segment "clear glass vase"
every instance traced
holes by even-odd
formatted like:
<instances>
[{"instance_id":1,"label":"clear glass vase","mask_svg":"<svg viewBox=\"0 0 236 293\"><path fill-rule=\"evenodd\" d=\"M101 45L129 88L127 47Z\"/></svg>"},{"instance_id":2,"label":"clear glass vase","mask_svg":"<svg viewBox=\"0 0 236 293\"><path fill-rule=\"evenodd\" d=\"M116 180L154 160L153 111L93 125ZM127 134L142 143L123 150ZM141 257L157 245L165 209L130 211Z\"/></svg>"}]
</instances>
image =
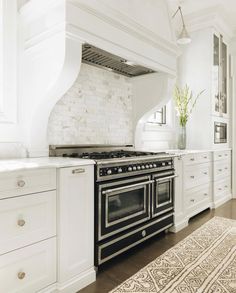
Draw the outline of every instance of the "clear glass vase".
<instances>
[{"instance_id":1,"label":"clear glass vase","mask_svg":"<svg viewBox=\"0 0 236 293\"><path fill-rule=\"evenodd\" d=\"M179 128L178 143L178 147L181 151L182 150L186 149L186 126L180 126Z\"/></svg>"}]
</instances>

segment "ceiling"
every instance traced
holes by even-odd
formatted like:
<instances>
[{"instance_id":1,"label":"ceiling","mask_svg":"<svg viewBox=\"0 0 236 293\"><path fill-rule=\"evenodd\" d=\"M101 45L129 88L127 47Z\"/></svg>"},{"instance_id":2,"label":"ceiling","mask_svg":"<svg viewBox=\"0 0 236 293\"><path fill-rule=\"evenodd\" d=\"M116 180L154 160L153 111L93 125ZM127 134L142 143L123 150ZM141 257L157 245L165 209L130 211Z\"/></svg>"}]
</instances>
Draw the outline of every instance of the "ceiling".
<instances>
[{"instance_id":1,"label":"ceiling","mask_svg":"<svg viewBox=\"0 0 236 293\"><path fill-rule=\"evenodd\" d=\"M220 12L221 15L222 13L222 18L226 20L231 29L231 30L236 31L236 1L234 0L167 0L170 7L170 9L173 13L176 10L179 5L182 7L183 14L186 15L199 12L200 13L204 10L210 10L210 9L218 7Z\"/></svg>"}]
</instances>

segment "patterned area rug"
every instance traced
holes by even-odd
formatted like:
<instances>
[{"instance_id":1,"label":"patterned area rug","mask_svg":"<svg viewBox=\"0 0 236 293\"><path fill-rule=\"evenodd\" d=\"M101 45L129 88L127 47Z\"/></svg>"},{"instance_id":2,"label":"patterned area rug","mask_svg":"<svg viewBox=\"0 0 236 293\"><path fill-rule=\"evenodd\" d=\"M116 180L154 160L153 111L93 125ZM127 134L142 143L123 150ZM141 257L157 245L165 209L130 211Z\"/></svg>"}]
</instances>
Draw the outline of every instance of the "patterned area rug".
<instances>
[{"instance_id":1,"label":"patterned area rug","mask_svg":"<svg viewBox=\"0 0 236 293\"><path fill-rule=\"evenodd\" d=\"M112 291L112 293L124 293L128 292L137 293L151 292L172 293L236 293L236 221L219 217L215 217L209 221L191 234L186 238L135 274Z\"/></svg>"}]
</instances>

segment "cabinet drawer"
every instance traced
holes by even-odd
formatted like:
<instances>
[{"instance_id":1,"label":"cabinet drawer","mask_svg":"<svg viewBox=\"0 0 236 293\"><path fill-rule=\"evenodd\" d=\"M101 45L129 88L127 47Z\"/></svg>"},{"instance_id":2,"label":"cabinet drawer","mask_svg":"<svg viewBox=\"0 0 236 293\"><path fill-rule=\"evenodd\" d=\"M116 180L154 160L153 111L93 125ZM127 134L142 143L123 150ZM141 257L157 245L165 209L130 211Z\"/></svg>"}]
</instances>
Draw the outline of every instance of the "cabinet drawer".
<instances>
[{"instance_id":1,"label":"cabinet drawer","mask_svg":"<svg viewBox=\"0 0 236 293\"><path fill-rule=\"evenodd\" d=\"M209 152L199 152L201 153L197 153L186 155L184 158L184 163L186 166L189 165L193 165L201 163L206 163L211 161L211 153Z\"/></svg>"},{"instance_id":2,"label":"cabinet drawer","mask_svg":"<svg viewBox=\"0 0 236 293\"><path fill-rule=\"evenodd\" d=\"M31 293L36 292L45 287L56 282L56 238L52 238L50 239L12 252L0 256L0 292L15 293Z\"/></svg>"},{"instance_id":3,"label":"cabinet drawer","mask_svg":"<svg viewBox=\"0 0 236 293\"><path fill-rule=\"evenodd\" d=\"M56 169L50 169L42 169L26 170L14 172L8 172L0 174L0 199L3 198L12 197L27 194L38 192L46 191L56 189Z\"/></svg>"},{"instance_id":4,"label":"cabinet drawer","mask_svg":"<svg viewBox=\"0 0 236 293\"><path fill-rule=\"evenodd\" d=\"M226 179L215 182L214 183L214 198L218 198L223 197L226 195L230 194L231 192L231 181L230 177L227 177Z\"/></svg>"},{"instance_id":5,"label":"cabinet drawer","mask_svg":"<svg viewBox=\"0 0 236 293\"><path fill-rule=\"evenodd\" d=\"M0 254L37 242L56 235L56 192L54 191L40 193L1 200L0 201Z\"/></svg>"},{"instance_id":6,"label":"cabinet drawer","mask_svg":"<svg viewBox=\"0 0 236 293\"><path fill-rule=\"evenodd\" d=\"M189 189L200 185L205 184L211 181L211 170L212 168L210 163L204 163L206 164L201 164L193 166L186 166L184 174L184 190Z\"/></svg>"},{"instance_id":7,"label":"cabinet drawer","mask_svg":"<svg viewBox=\"0 0 236 293\"><path fill-rule=\"evenodd\" d=\"M214 181L217 180L230 176L231 172L231 163L230 159L226 160L219 160L215 162L214 163Z\"/></svg>"},{"instance_id":8,"label":"cabinet drawer","mask_svg":"<svg viewBox=\"0 0 236 293\"><path fill-rule=\"evenodd\" d=\"M211 184L206 184L200 187L194 188L186 192L186 207L189 208L194 206L204 201L211 201L212 194L211 191Z\"/></svg>"},{"instance_id":9,"label":"cabinet drawer","mask_svg":"<svg viewBox=\"0 0 236 293\"><path fill-rule=\"evenodd\" d=\"M231 158L231 151L229 150L225 150L227 151L214 151L213 155L214 159L214 161L229 159Z\"/></svg>"}]
</instances>

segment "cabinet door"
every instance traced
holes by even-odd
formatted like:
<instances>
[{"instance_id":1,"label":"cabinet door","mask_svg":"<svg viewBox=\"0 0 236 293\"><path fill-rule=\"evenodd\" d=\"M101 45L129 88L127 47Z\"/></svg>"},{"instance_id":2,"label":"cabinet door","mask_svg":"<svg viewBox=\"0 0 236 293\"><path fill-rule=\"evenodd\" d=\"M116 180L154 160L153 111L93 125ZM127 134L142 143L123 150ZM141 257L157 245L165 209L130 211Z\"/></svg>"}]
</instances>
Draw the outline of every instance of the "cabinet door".
<instances>
[{"instance_id":1,"label":"cabinet door","mask_svg":"<svg viewBox=\"0 0 236 293\"><path fill-rule=\"evenodd\" d=\"M223 40L223 37L220 35L219 37L215 35L213 37L213 73L212 71L213 76L212 79L213 85L212 92L213 90L214 107L213 114L214 114L221 117L226 117L228 113L228 108L227 97L228 93L227 89L228 85L228 77L227 54L227 46Z\"/></svg>"},{"instance_id":2,"label":"cabinet door","mask_svg":"<svg viewBox=\"0 0 236 293\"><path fill-rule=\"evenodd\" d=\"M94 260L94 166L92 165L69 168L61 168L58 172L59 192L58 205L58 221L59 225L58 229L59 263L58 271L59 283L64 282L85 271L93 268Z\"/></svg>"}]
</instances>

